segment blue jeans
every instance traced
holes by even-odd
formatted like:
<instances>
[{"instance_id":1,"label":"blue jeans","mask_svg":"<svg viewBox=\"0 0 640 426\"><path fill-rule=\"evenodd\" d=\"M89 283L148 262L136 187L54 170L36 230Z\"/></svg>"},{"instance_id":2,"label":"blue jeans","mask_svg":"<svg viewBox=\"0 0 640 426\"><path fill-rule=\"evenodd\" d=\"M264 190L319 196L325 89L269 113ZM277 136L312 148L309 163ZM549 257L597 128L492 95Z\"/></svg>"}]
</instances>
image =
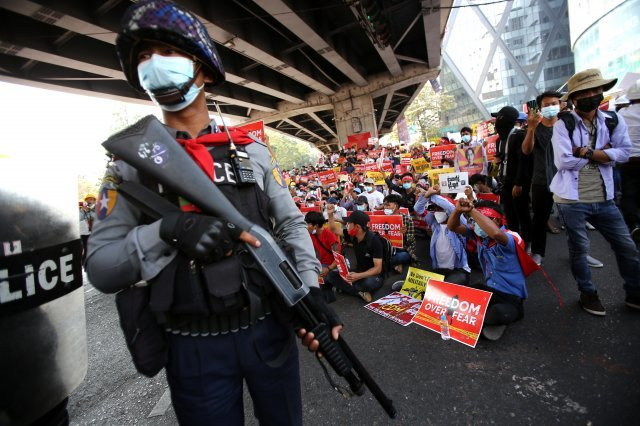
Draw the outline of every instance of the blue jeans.
<instances>
[{"instance_id":1,"label":"blue jeans","mask_svg":"<svg viewBox=\"0 0 640 426\"><path fill-rule=\"evenodd\" d=\"M586 257L589 251L589 240L585 224L586 220L597 229L609 243L616 257L619 271L624 281L623 287L628 295L635 295L640 294L640 262L637 249L631 238L627 227L619 210L612 199L604 202L594 203L557 204L559 211L563 218L566 226L572 273L577 282L580 291L595 293L597 288L591 279L591 274Z\"/></svg>"},{"instance_id":2,"label":"blue jeans","mask_svg":"<svg viewBox=\"0 0 640 426\"><path fill-rule=\"evenodd\" d=\"M379 275L371 277L367 277L353 282L353 285L350 285L341 278L338 272L336 270L329 272L325 278L325 287L327 284L342 291L343 293L358 296L358 292L367 292L372 293L381 288L383 284L383 278Z\"/></svg>"},{"instance_id":3,"label":"blue jeans","mask_svg":"<svg viewBox=\"0 0 640 426\"><path fill-rule=\"evenodd\" d=\"M409 264L411 261L411 256L407 251L401 250L403 251L396 251L396 254L392 256L390 262L392 266Z\"/></svg>"}]
</instances>

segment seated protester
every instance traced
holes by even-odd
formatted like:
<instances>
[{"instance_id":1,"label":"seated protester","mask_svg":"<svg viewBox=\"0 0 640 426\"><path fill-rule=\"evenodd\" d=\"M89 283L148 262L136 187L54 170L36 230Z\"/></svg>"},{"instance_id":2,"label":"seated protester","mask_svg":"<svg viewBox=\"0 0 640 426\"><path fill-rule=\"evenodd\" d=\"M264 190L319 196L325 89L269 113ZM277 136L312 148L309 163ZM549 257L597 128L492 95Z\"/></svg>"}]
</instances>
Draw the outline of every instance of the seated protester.
<instances>
[{"instance_id":1,"label":"seated protester","mask_svg":"<svg viewBox=\"0 0 640 426\"><path fill-rule=\"evenodd\" d=\"M355 201L359 195L360 191L358 188L353 188L350 192L345 189L341 192L344 194L339 200L338 205L343 208L347 211L355 211Z\"/></svg>"},{"instance_id":2,"label":"seated protester","mask_svg":"<svg viewBox=\"0 0 640 426\"><path fill-rule=\"evenodd\" d=\"M325 279L328 273L337 268L334 256L333 251L340 253L341 249L338 238L329 228L323 227L327 221L321 213L317 212L309 212L305 215L305 219L317 257L321 264L322 269L320 275L321 278ZM335 301L335 295L333 294L332 287L322 285L321 288L326 301L329 303Z\"/></svg>"},{"instance_id":3,"label":"seated protester","mask_svg":"<svg viewBox=\"0 0 640 426\"><path fill-rule=\"evenodd\" d=\"M401 186L394 184L392 179L392 175L386 178L385 181L390 190L394 191L401 196L401 207L405 207L409 209L410 213L412 213L416 198L415 189L414 184L413 186L414 179L412 174L407 172L402 175L401 180Z\"/></svg>"},{"instance_id":4,"label":"seated protester","mask_svg":"<svg viewBox=\"0 0 640 426\"><path fill-rule=\"evenodd\" d=\"M328 209L329 205L333 205L334 217L335 221L343 225L344 220L347 216L347 212L345 208L339 206L337 198L329 197L326 201L323 214L324 218L328 220Z\"/></svg>"},{"instance_id":5,"label":"seated protester","mask_svg":"<svg viewBox=\"0 0 640 426\"><path fill-rule=\"evenodd\" d=\"M337 270L331 271L325 279L325 286L330 285L349 295L359 296L369 304L373 299L371 294L383 286L382 265L383 247L379 238L368 229L369 216L363 212L357 210L345 219L347 226L344 232L344 240L354 245L356 264L354 271L348 273L348 282L342 279ZM333 226L333 215L329 213L329 225Z\"/></svg>"},{"instance_id":6,"label":"seated protester","mask_svg":"<svg viewBox=\"0 0 640 426\"><path fill-rule=\"evenodd\" d=\"M486 175L479 174L475 174L469 177L469 184L473 189L475 193L492 193L494 186L494 179Z\"/></svg>"},{"instance_id":7,"label":"seated protester","mask_svg":"<svg viewBox=\"0 0 640 426\"><path fill-rule=\"evenodd\" d=\"M361 195L355 200L355 205L354 212L359 211L363 212L370 211L369 209L368 200L365 196Z\"/></svg>"},{"instance_id":8,"label":"seated protester","mask_svg":"<svg viewBox=\"0 0 640 426\"><path fill-rule=\"evenodd\" d=\"M375 185L375 181L371 178L366 178L364 181L365 193L362 195L368 199L367 203L371 211L376 210L381 210L384 198L382 193L376 189Z\"/></svg>"},{"instance_id":9,"label":"seated protester","mask_svg":"<svg viewBox=\"0 0 640 426\"><path fill-rule=\"evenodd\" d=\"M470 270L465 249L465 239L447 228L447 221L454 209L454 204L448 199L440 195L439 184L420 194L415 206L416 214L424 215L424 219L431 228L433 232L430 242L430 251L432 262L432 271L445 276L445 281L457 284L468 285L470 276ZM461 222L466 223L464 216Z\"/></svg>"},{"instance_id":10,"label":"seated protester","mask_svg":"<svg viewBox=\"0 0 640 426\"><path fill-rule=\"evenodd\" d=\"M523 302L528 296L524 274L518 257L515 238L505 227L506 220L502 206L491 201L481 200L476 206L462 198L448 220L448 229L471 238L476 238L479 251L478 255L484 276L484 284L473 286L493 293L492 297L486 312L482 335L490 340L496 340L501 337L507 325L519 320L524 316ZM461 217L464 213L468 214L473 222L466 225L461 222Z\"/></svg>"},{"instance_id":11,"label":"seated protester","mask_svg":"<svg viewBox=\"0 0 640 426\"><path fill-rule=\"evenodd\" d=\"M409 215L402 214L399 210L402 201L402 197L396 194L386 195L383 205L385 215L402 215L402 226L401 231L403 235L403 249L396 248L395 253L391 259L391 264L398 273L402 273L403 265L407 265L417 260L416 255L416 242L413 221Z\"/></svg>"}]
</instances>

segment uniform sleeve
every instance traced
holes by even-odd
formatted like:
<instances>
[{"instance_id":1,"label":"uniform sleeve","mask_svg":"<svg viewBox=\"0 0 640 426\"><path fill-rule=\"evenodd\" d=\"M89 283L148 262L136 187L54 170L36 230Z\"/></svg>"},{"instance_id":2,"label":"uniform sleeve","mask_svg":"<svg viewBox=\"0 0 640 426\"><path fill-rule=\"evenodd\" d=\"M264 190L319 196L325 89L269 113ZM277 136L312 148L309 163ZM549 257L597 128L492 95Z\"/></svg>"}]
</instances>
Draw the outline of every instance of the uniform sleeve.
<instances>
[{"instance_id":1,"label":"uniform sleeve","mask_svg":"<svg viewBox=\"0 0 640 426\"><path fill-rule=\"evenodd\" d=\"M286 188L286 184L276 164L271 159L267 147L257 142L247 146L247 151L251 157L257 181L270 200L270 209L269 214L272 220L273 230L276 236L282 239L292 246L295 252L298 273L306 284L310 287L318 287L318 276L321 271L320 264L315 253L303 215L296 206L291 196Z\"/></svg>"},{"instance_id":2,"label":"uniform sleeve","mask_svg":"<svg viewBox=\"0 0 640 426\"><path fill-rule=\"evenodd\" d=\"M114 293L132 285L141 280L150 280L172 261L178 252L159 238L160 220L148 225L138 225L140 221L140 212L117 193L117 186L123 180L137 181L137 172L119 160L108 167L101 189L97 207L97 218L88 242L88 253L85 267L91 283L102 292Z\"/></svg>"}]
</instances>

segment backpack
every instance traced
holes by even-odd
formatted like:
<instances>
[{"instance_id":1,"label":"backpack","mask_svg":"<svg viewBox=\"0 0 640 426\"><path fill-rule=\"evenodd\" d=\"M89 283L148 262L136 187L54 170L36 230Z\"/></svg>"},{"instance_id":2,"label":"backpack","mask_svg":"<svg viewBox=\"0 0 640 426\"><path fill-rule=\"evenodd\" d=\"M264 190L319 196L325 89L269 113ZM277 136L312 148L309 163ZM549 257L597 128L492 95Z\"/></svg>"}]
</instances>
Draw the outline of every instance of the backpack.
<instances>
[{"instance_id":1,"label":"backpack","mask_svg":"<svg viewBox=\"0 0 640 426\"><path fill-rule=\"evenodd\" d=\"M382 263L382 272L383 278L388 277L391 266L391 259L394 253L394 249L389 240L381 236L378 232L369 230L374 236L376 238L380 241L383 248ZM371 250L370 245L366 249Z\"/></svg>"},{"instance_id":2,"label":"backpack","mask_svg":"<svg viewBox=\"0 0 640 426\"><path fill-rule=\"evenodd\" d=\"M558 118L563 121L568 132L570 140L573 141L573 132L575 128L575 118L570 111L563 111L558 114ZM618 117L616 113L612 111L601 111L606 115L605 122L609 132L609 136L610 140L613 132L617 125L619 121Z\"/></svg>"}]
</instances>

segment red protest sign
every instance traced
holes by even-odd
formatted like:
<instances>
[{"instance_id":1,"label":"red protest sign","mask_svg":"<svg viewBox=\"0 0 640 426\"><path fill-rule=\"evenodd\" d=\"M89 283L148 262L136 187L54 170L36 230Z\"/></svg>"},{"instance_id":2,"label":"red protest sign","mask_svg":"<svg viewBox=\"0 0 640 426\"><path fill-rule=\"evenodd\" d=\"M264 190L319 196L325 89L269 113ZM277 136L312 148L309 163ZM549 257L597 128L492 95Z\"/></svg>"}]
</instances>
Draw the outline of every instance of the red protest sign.
<instances>
[{"instance_id":1,"label":"red protest sign","mask_svg":"<svg viewBox=\"0 0 640 426\"><path fill-rule=\"evenodd\" d=\"M400 165L405 166L405 167L411 165L411 160L413 159L409 156L407 157L401 157L400 161Z\"/></svg>"},{"instance_id":2,"label":"red protest sign","mask_svg":"<svg viewBox=\"0 0 640 426\"><path fill-rule=\"evenodd\" d=\"M321 207L316 205L317 206L300 206L299 208L302 213L305 213L313 211L316 212L321 212Z\"/></svg>"},{"instance_id":3,"label":"red protest sign","mask_svg":"<svg viewBox=\"0 0 640 426\"><path fill-rule=\"evenodd\" d=\"M374 171L375 172L379 170L377 164L373 163L370 163L365 165L365 170L366 172L370 171Z\"/></svg>"},{"instance_id":4,"label":"red protest sign","mask_svg":"<svg viewBox=\"0 0 640 426\"><path fill-rule=\"evenodd\" d=\"M430 148L429 153L431 161L431 167L434 168L441 167L443 159L454 160L456 151L456 144L450 144L448 145L441 145L435 146Z\"/></svg>"},{"instance_id":5,"label":"red protest sign","mask_svg":"<svg viewBox=\"0 0 640 426\"><path fill-rule=\"evenodd\" d=\"M418 300L398 292L394 292L380 299L365 306L365 308L370 310L382 316L403 326L406 326L410 324L412 319L418 311L421 301Z\"/></svg>"},{"instance_id":6,"label":"red protest sign","mask_svg":"<svg viewBox=\"0 0 640 426\"><path fill-rule=\"evenodd\" d=\"M384 160L381 165L381 170L385 172L392 173L394 169L393 170L393 165L392 161L388 160Z\"/></svg>"},{"instance_id":7,"label":"red protest sign","mask_svg":"<svg viewBox=\"0 0 640 426\"><path fill-rule=\"evenodd\" d=\"M363 133L353 134L347 136L347 142L344 147L346 148L350 148L355 145L357 148L368 149L368 140L371 136L370 132L365 132Z\"/></svg>"},{"instance_id":8,"label":"red protest sign","mask_svg":"<svg viewBox=\"0 0 640 426\"><path fill-rule=\"evenodd\" d=\"M356 159L359 161L363 161L366 157L366 154L362 153L356 155Z\"/></svg>"},{"instance_id":9,"label":"red protest sign","mask_svg":"<svg viewBox=\"0 0 640 426\"><path fill-rule=\"evenodd\" d=\"M345 259L344 256L334 251L333 250L333 255L336 262L336 265L340 276L347 284L351 285L351 284L347 279L348 273L349 273L347 264Z\"/></svg>"},{"instance_id":10,"label":"red protest sign","mask_svg":"<svg viewBox=\"0 0 640 426\"><path fill-rule=\"evenodd\" d=\"M377 150L369 150L368 154L369 158L371 158L375 159L379 157L381 152L381 150L379 149Z\"/></svg>"},{"instance_id":11,"label":"red protest sign","mask_svg":"<svg viewBox=\"0 0 640 426\"><path fill-rule=\"evenodd\" d=\"M355 168L355 172L360 173L365 173L365 165L363 164L357 164L353 167Z\"/></svg>"},{"instance_id":12,"label":"red protest sign","mask_svg":"<svg viewBox=\"0 0 640 426\"><path fill-rule=\"evenodd\" d=\"M369 226L372 231L378 232L381 236L390 241L392 246L394 247L403 248L403 236L401 232L402 222L402 215L371 215Z\"/></svg>"},{"instance_id":13,"label":"red protest sign","mask_svg":"<svg viewBox=\"0 0 640 426\"><path fill-rule=\"evenodd\" d=\"M477 137L480 139L485 139L490 136L495 134L495 119L491 119L480 123L477 127L476 130Z\"/></svg>"},{"instance_id":14,"label":"red protest sign","mask_svg":"<svg viewBox=\"0 0 640 426\"><path fill-rule=\"evenodd\" d=\"M438 333L442 332L441 318L445 316L448 329L451 338L472 347L476 346L483 323L485 315L492 293L460 285L429 279L421 307L414 318L413 322Z\"/></svg>"},{"instance_id":15,"label":"red protest sign","mask_svg":"<svg viewBox=\"0 0 640 426\"><path fill-rule=\"evenodd\" d=\"M402 174L406 172L406 168L405 168L401 165L396 165L395 168L395 173L398 174Z\"/></svg>"},{"instance_id":16,"label":"red protest sign","mask_svg":"<svg viewBox=\"0 0 640 426\"><path fill-rule=\"evenodd\" d=\"M497 147L499 135L493 135L493 136L486 137L484 142L485 146L485 151L487 159L487 161L491 161L494 159L497 152Z\"/></svg>"},{"instance_id":17,"label":"red protest sign","mask_svg":"<svg viewBox=\"0 0 640 426\"><path fill-rule=\"evenodd\" d=\"M475 194L477 199L482 199L487 200L500 204L500 196L496 194L490 193L477 193Z\"/></svg>"},{"instance_id":18,"label":"red protest sign","mask_svg":"<svg viewBox=\"0 0 640 426\"><path fill-rule=\"evenodd\" d=\"M318 172L318 177L322 185L325 186L332 184L337 183L338 179L336 173L332 170L328 170L330 171L326 171Z\"/></svg>"},{"instance_id":19,"label":"red protest sign","mask_svg":"<svg viewBox=\"0 0 640 426\"><path fill-rule=\"evenodd\" d=\"M252 136L261 141L265 141L264 136L265 135L264 128L264 121L257 121L259 122L252 123L236 127L239 129L245 130L248 134Z\"/></svg>"}]
</instances>

